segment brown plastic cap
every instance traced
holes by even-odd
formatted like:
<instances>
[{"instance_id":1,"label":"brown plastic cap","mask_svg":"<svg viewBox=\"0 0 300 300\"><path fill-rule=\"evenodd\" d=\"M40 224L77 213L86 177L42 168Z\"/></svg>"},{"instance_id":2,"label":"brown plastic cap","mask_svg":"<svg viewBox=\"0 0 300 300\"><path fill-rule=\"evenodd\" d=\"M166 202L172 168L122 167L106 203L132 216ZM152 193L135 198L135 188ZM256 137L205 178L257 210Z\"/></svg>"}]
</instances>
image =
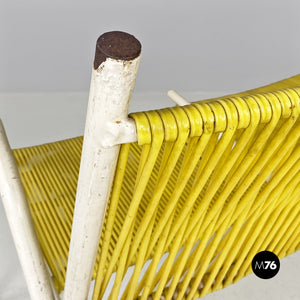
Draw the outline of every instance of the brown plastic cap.
<instances>
[{"instance_id":1,"label":"brown plastic cap","mask_svg":"<svg viewBox=\"0 0 300 300\"><path fill-rule=\"evenodd\" d=\"M97 41L95 55L94 64L94 68L97 69L106 58L110 58L120 60L130 60L134 59L140 55L141 51L141 44L134 36L124 32L118 31L113 31L102 34Z\"/></svg>"}]
</instances>

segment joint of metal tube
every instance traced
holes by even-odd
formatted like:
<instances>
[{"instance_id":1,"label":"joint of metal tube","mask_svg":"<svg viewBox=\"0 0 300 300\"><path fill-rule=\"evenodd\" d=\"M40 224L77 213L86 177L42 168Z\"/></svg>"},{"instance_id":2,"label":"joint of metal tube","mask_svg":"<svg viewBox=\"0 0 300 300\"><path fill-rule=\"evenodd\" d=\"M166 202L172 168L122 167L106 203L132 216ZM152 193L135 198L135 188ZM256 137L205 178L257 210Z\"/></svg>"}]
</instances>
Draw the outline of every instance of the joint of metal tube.
<instances>
[{"instance_id":1,"label":"joint of metal tube","mask_svg":"<svg viewBox=\"0 0 300 300\"><path fill-rule=\"evenodd\" d=\"M126 119L128 120L118 120L114 122L107 122L105 127L104 128L102 134L101 132L100 146L104 148L108 148L113 147L113 146L122 144L127 143L137 142L137 135L136 126L134 120L130 119Z\"/></svg>"}]
</instances>

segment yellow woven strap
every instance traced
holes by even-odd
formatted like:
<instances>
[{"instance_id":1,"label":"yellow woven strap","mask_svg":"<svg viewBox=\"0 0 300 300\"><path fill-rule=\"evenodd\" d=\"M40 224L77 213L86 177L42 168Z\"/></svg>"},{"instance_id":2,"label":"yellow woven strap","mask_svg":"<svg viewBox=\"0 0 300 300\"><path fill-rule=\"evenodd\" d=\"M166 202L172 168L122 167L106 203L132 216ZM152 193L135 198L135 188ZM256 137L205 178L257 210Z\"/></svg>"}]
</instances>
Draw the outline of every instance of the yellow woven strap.
<instances>
[{"instance_id":1,"label":"yellow woven strap","mask_svg":"<svg viewBox=\"0 0 300 300\"><path fill-rule=\"evenodd\" d=\"M121 299L146 299L150 294L153 299L160 299L162 294L167 299L193 299L237 281L251 272L251 260L257 252L267 249L276 253L280 258L293 252L300 248L299 224L300 202L299 194L300 168L300 88L279 91L242 97L235 97L155 111L131 114L137 126L139 144L123 145L119 159L117 172L107 213L106 229L103 233L103 246L97 274L93 299L101 299L104 295L111 299L116 299L122 289ZM114 235L112 229L116 221L121 228L118 235ZM108 284L111 278L115 278L113 287L109 291ZM127 272L127 285L120 288ZM114 244L112 254L108 251L110 243ZM123 220L117 220L117 215L122 215Z\"/></svg>"},{"instance_id":2,"label":"yellow woven strap","mask_svg":"<svg viewBox=\"0 0 300 300\"><path fill-rule=\"evenodd\" d=\"M59 291L63 290L67 263L74 205L81 152L82 142L82 137L39 146L19 149L13 151L18 167L37 234L45 257L53 275L53 279Z\"/></svg>"},{"instance_id":3,"label":"yellow woven strap","mask_svg":"<svg viewBox=\"0 0 300 300\"><path fill-rule=\"evenodd\" d=\"M130 265L136 265L123 298L150 294L157 298L162 291L169 297L188 292L194 297L222 287L234 282L250 272L250 260L261 249L271 249L281 257L299 249L299 88L263 94L278 89L300 85L300 74L284 81L234 96L210 100L180 108L174 108L132 115L137 125L139 144L122 145L101 239L94 274L97 278L94 299L105 292L107 281L116 270L117 278L111 299L117 294L123 277ZM16 159L39 240L46 259L53 275L53 279L60 292L64 287L64 283L82 143L82 137L13 151ZM168 258L160 269L161 257ZM144 276L139 278L141 272Z\"/></svg>"}]
</instances>

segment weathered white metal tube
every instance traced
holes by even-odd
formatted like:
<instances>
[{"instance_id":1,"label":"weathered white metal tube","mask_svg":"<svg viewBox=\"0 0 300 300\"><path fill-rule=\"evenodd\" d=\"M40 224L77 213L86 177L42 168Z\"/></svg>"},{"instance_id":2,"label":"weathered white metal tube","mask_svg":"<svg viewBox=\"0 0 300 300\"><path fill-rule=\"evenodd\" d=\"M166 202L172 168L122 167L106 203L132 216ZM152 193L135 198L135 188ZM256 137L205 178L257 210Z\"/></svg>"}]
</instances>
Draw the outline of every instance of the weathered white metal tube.
<instances>
[{"instance_id":1,"label":"weathered white metal tube","mask_svg":"<svg viewBox=\"0 0 300 300\"><path fill-rule=\"evenodd\" d=\"M47 299L55 299L52 289L50 275L46 267L42 252L40 248L34 227L24 191L15 160L2 123L0 119L0 195L2 199L4 207L17 252L27 285L31 299L36 300Z\"/></svg>"},{"instance_id":2,"label":"weathered white metal tube","mask_svg":"<svg viewBox=\"0 0 300 300\"><path fill-rule=\"evenodd\" d=\"M190 103L183 97L174 90L169 90L167 93L168 97L174 102L178 105L180 106L189 105Z\"/></svg>"},{"instance_id":3,"label":"weathered white metal tube","mask_svg":"<svg viewBox=\"0 0 300 300\"><path fill-rule=\"evenodd\" d=\"M73 221L71 238L64 295L64 300L82 300L87 298L98 247L108 199L114 174L120 146L111 141L120 141L122 132L128 130L135 136L135 126L130 125L120 128L122 123L128 124L128 108L135 81L140 59L141 45L133 36L122 32L110 32L101 36L97 42L95 60L92 75L90 92L83 146Z\"/></svg>"},{"instance_id":4,"label":"weathered white metal tube","mask_svg":"<svg viewBox=\"0 0 300 300\"><path fill-rule=\"evenodd\" d=\"M103 128L103 139L101 139L101 144L104 148L108 148L113 146L115 145L119 145L124 143L128 143L137 142L137 134L136 125L133 119L128 119L123 121L117 122L107 122L105 126L105 128Z\"/></svg>"}]
</instances>

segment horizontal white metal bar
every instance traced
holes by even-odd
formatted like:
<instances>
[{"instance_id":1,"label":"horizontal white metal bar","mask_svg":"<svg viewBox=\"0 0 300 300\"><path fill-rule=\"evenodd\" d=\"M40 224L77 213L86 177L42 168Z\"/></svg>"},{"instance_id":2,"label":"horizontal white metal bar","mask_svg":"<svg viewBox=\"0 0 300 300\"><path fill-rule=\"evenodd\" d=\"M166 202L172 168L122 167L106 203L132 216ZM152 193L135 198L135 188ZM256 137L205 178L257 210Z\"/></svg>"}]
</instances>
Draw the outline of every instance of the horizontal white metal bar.
<instances>
[{"instance_id":1,"label":"horizontal white metal bar","mask_svg":"<svg viewBox=\"0 0 300 300\"><path fill-rule=\"evenodd\" d=\"M181 106L189 105L191 103L189 102L183 97L174 90L169 90L167 93L168 97L174 102L178 105Z\"/></svg>"},{"instance_id":2,"label":"horizontal white metal bar","mask_svg":"<svg viewBox=\"0 0 300 300\"><path fill-rule=\"evenodd\" d=\"M125 120L118 120L114 122L108 122L105 124L105 128L103 128L103 131L101 139L101 146L104 148L108 148L117 145L127 143L137 142L137 134L136 125L133 119L129 119Z\"/></svg>"}]
</instances>

